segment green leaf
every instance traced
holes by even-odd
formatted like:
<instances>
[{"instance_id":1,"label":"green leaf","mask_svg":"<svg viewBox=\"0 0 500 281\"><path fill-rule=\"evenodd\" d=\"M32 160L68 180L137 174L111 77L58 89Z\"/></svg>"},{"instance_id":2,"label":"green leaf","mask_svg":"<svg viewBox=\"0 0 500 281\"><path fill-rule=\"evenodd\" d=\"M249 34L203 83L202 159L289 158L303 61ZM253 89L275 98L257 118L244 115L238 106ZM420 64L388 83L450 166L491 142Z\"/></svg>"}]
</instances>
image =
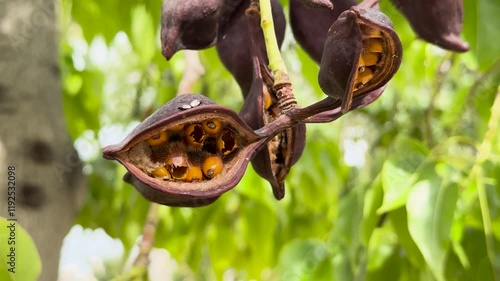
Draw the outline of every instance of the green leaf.
<instances>
[{"instance_id":1,"label":"green leaf","mask_svg":"<svg viewBox=\"0 0 500 281\"><path fill-rule=\"evenodd\" d=\"M377 209L381 206L383 198L383 190L380 178L381 177L377 177L374 181L370 189L366 193L364 197L363 220L363 242L368 245L373 232L379 221L381 216L377 213Z\"/></svg>"},{"instance_id":2,"label":"green leaf","mask_svg":"<svg viewBox=\"0 0 500 281\"><path fill-rule=\"evenodd\" d=\"M384 191L385 192L382 206L378 210L379 213L385 212L396 209L404 205L413 183L417 180L417 172L420 166L424 161L428 154L428 149L420 142L407 136L401 135L394 141L393 148L393 152L385 163L382 169L382 180Z\"/></svg>"},{"instance_id":3,"label":"green leaf","mask_svg":"<svg viewBox=\"0 0 500 281\"><path fill-rule=\"evenodd\" d=\"M372 240L370 242L368 254L369 258L367 266L367 273L366 280L370 281L381 280L398 280L402 270L402 255L400 250L396 243L397 240L391 230L387 228L379 228L374 231Z\"/></svg>"},{"instance_id":4,"label":"green leaf","mask_svg":"<svg viewBox=\"0 0 500 281\"><path fill-rule=\"evenodd\" d=\"M408 196L407 206L409 232L422 254L434 276L437 280L444 280L444 270L446 253L448 250L450 238L450 231L455 209L458 193L458 189L455 184L449 183L439 177L434 170L433 165L428 165L426 172L427 178L416 183L412 191Z\"/></svg>"},{"instance_id":5,"label":"green leaf","mask_svg":"<svg viewBox=\"0 0 500 281\"><path fill-rule=\"evenodd\" d=\"M155 54L156 50L155 45L156 41L155 34L155 26L153 23L151 16L143 5L139 5L132 10L132 14L131 41L134 48L136 52L140 57L143 65L148 64Z\"/></svg>"},{"instance_id":6,"label":"green leaf","mask_svg":"<svg viewBox=\"0 0 500 281\"><path fill-rule=\"evenodd\" d=\"M407 213L406 208L402 207L392 211L388 215L389 219L398 238L400 244L406 252L408 256L409 260L413 266L420 269L425 267L425 262L423 257L419 249L412 238L409 232L408 227Z\"/></svg>"},{"instance_id":7,"label":"green leaf","mask_svg":"<svg viewBox=\"0 0 500 281\"><path fill-rule=\"evenodd\" d=\"M296 240L286 245L281 252L279 257L278 268L280 275L280 280L294 281L295 280L312 280L312 276L316 270L327 256L328 249L325 243L319 240L313 239L306 240Z\"/></svg>"},{"instance_id":8,"label":"green leaf","mask_svg":"<svg viewBox=\"0 0 500 281\"><path fill-rule=\"evenodd\" d=\"M500 37L500 29L497 28L500 26L500 19L498 16L500 13L500 1L494 0L484 0L482 1L464 1L464 34L470 46L471 50L475 55L479 64L480 69L483 70L487 69L493 65L500 57L500 49L496 40L491 39Z\"/></svg>"},{"instance_id":9,"label":"green leaf","mask_svg":"<svg viewBox=\"0 0 500 281\"><path fill-rule=\"evenodd\" d=\"M39 254L35 244L30 235L17 222L7 221L8 220L0 216L0 262L0 280L5 281L37 281L41 272L42 266ZM14 258L10 256L14 254Z\"/></svg>"},{"instance_id":10,"label":"green leaf","mask_svg":"<svg viewBox=\"0 0 500 281\"><path fill-rule=\"evenodd\" d=\"M352 254L354 254L360 242L361 235L360 230L363 213L363 195L360 188L351 191L341 198L339 200L339 207L338 216L336 219L334 227L331 233L331 240L333 244L339 244L350 248Z\"/></svg>"}]
</instances>

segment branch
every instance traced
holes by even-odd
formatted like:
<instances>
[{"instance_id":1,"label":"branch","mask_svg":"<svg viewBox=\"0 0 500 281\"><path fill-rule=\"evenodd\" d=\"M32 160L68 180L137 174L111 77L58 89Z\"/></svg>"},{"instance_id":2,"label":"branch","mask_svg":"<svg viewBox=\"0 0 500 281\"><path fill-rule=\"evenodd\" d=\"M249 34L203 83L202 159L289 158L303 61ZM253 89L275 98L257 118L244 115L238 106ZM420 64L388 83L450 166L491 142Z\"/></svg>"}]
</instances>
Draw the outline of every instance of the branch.
<instances>
[{"instance_id":1,"label":"branch","mask_svg":"<svg viewBox=\"0 0 500 281\"><path fill-rule=\"evenodd\" d=\"M276 92L280 109L285 112L295 107L297 103L291 86L292 84L289 78L287 69L282 57L277 41L274 27L274 23L272 15L271 0L259 0L260 5L261 23L261 28L262 28L265 41L267 55L269 60L269 67L273 74L274 78L274 83L273 87ZM256 5L256 0L254 0L250 5Z\"/></svg>"}]
</instances>

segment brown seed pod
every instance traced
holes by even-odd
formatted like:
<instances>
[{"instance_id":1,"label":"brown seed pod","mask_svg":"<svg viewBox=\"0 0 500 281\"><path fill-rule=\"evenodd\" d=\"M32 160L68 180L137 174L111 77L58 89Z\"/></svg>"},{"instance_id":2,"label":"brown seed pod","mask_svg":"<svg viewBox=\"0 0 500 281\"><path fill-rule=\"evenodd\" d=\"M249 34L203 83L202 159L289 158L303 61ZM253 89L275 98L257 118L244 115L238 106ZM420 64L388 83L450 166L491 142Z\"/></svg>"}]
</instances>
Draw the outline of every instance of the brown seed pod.
<instances>
[{"instance_id":1,"label":"brown seed pod","mask_svg":"<svg viewBox=\"0 0 500 281\"><path fill-rule=\"evenodd\" d=\"M223 193L231 189L239 182L245 171L249 161L255 152L265 141L265 137L256 135L234 111L217 105L204 96L195 94L180 95L169 102L143 121L119 144L107 146L103 150L103 155L106 159L117 160L131 173L124 178L132 183L148 200L162 204L174 206L198 206L210 203ZM239 146L229 156L223 160L223 168L219 175L209 180L195 181L196 176L192 176L191 181L186 181L191 177L189 168L191 165L189 161L190 154L197 153L184 144L180 135L172 135L166 144L151 148L147 144L146 140L162 131L167 131L180 124L200 124L207 119L217 119L233 132L233 136L237 141ZM152 176L153 171L163 164L174 180L167 180ZM152 157L157 150L161 150L166 157L163 161ZM185 172L175 170L176 167L186 167Z\"/></svg>"},{"instance_id":2,"label":"brown seed pod","mask_svg":"<svg viewBox=\"0 0 500 281\"><path fill-rule=\"evenodd\" d=\"M218 38L222 38L226 28L231 25L231 20L235 11L241 4L244 0L164 0L162 8L161 29L162 52L168 61L177 51L185 49L196 50L204 49L212 46L217 42Z\"/></svg>"},{"instance_id":3,"label":"brown seed pod","mask_svg":"<svg viewBox=\"0 0 500 281\"><path fill-rule=\"evenodd\" d=\"M217 52L222 63L231 73L241 88L244 97L248 96L252 82L252 62L249 47L250 43L245 12L250 1L246 1L238 9L235 13L233 23L228 26L225 37L217 42L216 46ZM284 39L286 25L286 21L282 6L278 0L271 0L274 27L279 47ZM259 28L253 31L253 36L257 41L257 50L259 56L266 65L268 61L262 30Z\"/></svg>"},{"instance_id":4,"label":"brown seed pod","mask_svg":"<svg viewBox=\"0 0 500 281\"><path fill-rule=\"evenodd\" d=\"M292 165L299 159L305 145L305 124L298 124L293 127L278 131L276 135L269 138L267 143L259 150L252 160L252 165L257 173L262 177L269 181L272 187L275 198L279 200L283 198L285 193L284 182ZM259 129L275 120L281 113L277 103L277 98L272 89L273 80L266 68L261 66L256 50L256 38L252 29L258 28L258 19L251 17L248 19L250 38L249 36L252 62L252 81L249 93L241 110L240 115L245 122L255 129ZM262 74L266 75L264 80Z\"/></svg>"},{"instance_id":5,"label":"brown seed pod","mask_svg":"<svg viewBox=\"0 0 500 281\"><path fill-rule=\"evenodd\" d=\"M424 40L445 49L457 52L464 52L468 50L468 45L460 39L460 34L462 30L463 14L463 0L420 0L416 1L410 0L391 0L398 10L400 10L409 21L414 31Z\"/></svg>"},{"instance_id":6,"label":"brown seed pod","mask_svg":"<svg viewBox=\"0 0 500 281\"><path fill-rule=\"evenodd\" d=\"M354 98L368 93L383 86L393 77L400 65L402 57L402 48L400 40L393 28L390 20L380 11L372 9L361 9L356 6L340 14L338 19L331 27L327 35L318 78L319 85L325 93L331 97L342 101L341 110L344 113L348 111ZM374 59L376 63L372 64Z\"/></svg>"},{"instance_id":7,"label":"brown seed pod","mask_svg":"<svg viewBox=\"0 0 500 281\"><path fill-rule=\"evenodd\" d=\"M357 4L357 0L336 0L332 9L311 8L303 3L301 0L290 0L290 5L289 9L290 13L290 23L294 37L298 43L315 62L320 63L326 38L327 33L331 25L332 25L342 12Z\"/></svg>"},{"instance_id":8,"label":"brown seed pod","mask_svg":"<svg viewBox=\"0 0 500 281\"><path fill-rule=\"evenodd\" d=\"M329 0L299 0L301 3L309 8L316 8L333 9L334 7L333 3Z\"/></svg>"}]
</instances>

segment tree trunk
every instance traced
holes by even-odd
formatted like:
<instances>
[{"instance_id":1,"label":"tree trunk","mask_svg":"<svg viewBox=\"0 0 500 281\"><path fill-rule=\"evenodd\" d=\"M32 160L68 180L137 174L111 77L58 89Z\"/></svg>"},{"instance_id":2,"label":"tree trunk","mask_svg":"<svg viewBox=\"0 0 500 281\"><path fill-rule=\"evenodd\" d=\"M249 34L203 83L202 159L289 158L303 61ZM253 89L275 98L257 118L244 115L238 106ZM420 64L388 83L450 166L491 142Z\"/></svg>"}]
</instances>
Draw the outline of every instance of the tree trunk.
<instances>
[{"instance_id":1,"label":"tree trunk","mask_svg":"<svg viewBox=\"0 0 500 281\"><path fill-rule=\"evenodd\" d=\"M59 4L56 0L0 0L0 184L0 216L7 217L6 175L8 166L15 166L16 178L16 217L20 225L27 229L37 245L42 261L42 281L57 281L59 255L63 239L72 225L83 197L83 181L80 162L66 131L66 124L62 109L61 83L58 62L58 47L55 11Z\"/></svg>"}]
</instances>

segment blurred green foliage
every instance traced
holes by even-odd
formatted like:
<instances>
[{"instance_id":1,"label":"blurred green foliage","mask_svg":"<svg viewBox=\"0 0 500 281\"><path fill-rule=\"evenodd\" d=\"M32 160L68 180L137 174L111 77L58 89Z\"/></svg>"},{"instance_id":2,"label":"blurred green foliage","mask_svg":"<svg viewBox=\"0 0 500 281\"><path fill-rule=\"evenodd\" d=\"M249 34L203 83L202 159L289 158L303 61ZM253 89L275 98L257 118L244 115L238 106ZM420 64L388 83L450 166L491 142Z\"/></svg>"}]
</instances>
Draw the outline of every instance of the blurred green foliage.
<instances>
[{"instance_id":1,"label":"blurred green foliage","mask_svg":"<svg viewBox=\"0 0 500 281\"><path fill-rule=\"evenodd\" d=\"M452 54L418 40L405 20L386 0L381 3L382 9L393 21L404 47L403 64L381 98L367 108L353 112L333 123L308 125L307 146L301 159L292 169L288 179L286 197L280 202L275 201L268 183L259 178L250 166L241 183L210 206L192 209L162 207L155 246L167 249L180 265L178 280L220 280L230 271L241 280L500 280L500 140L498 133L500 102L500 49L495 38L500 38L500 3L495 0L479 1L465 1L464 37L472 48L467 54ZM182 53L176 54L169 63L161 56L159 38L160 0L80 1L63 0L61 7L61 66L63 70L64 104L68 128L85 163L89 182L87 202L77 221L85 227L103 227L111 236L120 238L129 251L141 232L149 204L132 187L121 180L125 170L116 163L100 159L101 145L117 142L142 119L174 96L185 66ZM213 48L199 52L206 71L194 89L237 111L242 103L239 89L221 64ZM323 97L316 82L318 68L295 43L289 29L283 51L301 105L309 104ZM357 154L364 162L352 164L348 157Z\"/></svg>"},{"instance_id":2,"label":"blurred green foliage","mask_svg":"<svg viewBox=\"0 0 500 281\"><path fill-rule=\"evenodd\" d=\"M0 228L3 232L0 232L0 239L5 242L0 245L0 254L1 258L0 269L0 280L7 281L25 280L26 281L36 281L40 276L42 269L42 262L36 246L32 238L22 226L17 221L9 220L3 217L0 217Z\"/></svg>"}]
</instances>

